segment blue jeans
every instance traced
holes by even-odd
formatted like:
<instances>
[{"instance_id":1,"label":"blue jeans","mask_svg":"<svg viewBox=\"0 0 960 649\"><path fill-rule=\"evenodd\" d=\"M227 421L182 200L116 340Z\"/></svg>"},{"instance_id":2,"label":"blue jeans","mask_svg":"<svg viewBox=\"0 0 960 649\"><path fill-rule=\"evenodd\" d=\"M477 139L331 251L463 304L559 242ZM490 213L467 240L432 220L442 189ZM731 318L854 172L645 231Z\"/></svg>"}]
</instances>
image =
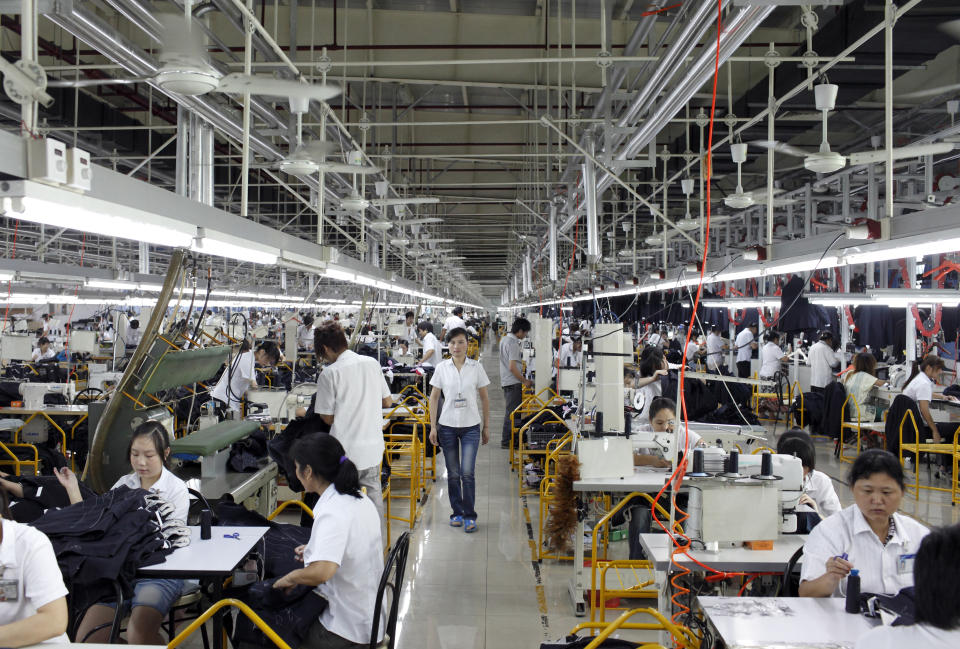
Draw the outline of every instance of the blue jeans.
<instances>
[{"instance_id":1,"label":"blue jeans","mask_svg":"<svg viewBox=\"0 0 960 649\"><path fill-rule=\"evenodd\" d=\"M464 428L455 428L438 424L438 439L443 452L447 470L449 498L453 512L452 516L460 516L466 519L476 520L477 516L475 509L475 477L474 473L476 458L481 437L480 425Z\"/></svg>"}]
</instances>

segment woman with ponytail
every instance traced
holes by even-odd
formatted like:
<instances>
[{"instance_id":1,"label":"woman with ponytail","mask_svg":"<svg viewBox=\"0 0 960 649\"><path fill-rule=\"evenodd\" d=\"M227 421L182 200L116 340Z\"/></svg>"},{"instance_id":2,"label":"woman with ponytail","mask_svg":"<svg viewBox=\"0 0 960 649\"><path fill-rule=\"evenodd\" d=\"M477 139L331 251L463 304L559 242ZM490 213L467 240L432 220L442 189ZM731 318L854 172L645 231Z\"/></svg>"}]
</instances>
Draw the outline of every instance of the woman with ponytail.
<instances>
[{"instance_id":1,"label":"woman with ponytail","mask_svg":"<svg viewBox=\"0 0 960 649\"><path fill-rule=\"evenodd\" d=\"M358 469L346 455L340 441L328 434L316 434L300 438L294 445L290 454L296 466L296 475L306 490L318 496L310 538L307 544L296 549L296 558L304 563L304 567L293 571L274 582L274 588L287 589L300 585L316 587L316 592L327 600L328 606L310 628L302 644L301 649L345 649L369 646L377 590L383 567L383 550L379 515L371 500L362 496L360 488ZM377 643L383 639L383 628L378 631Z\"/></svg>"}]
</instances>

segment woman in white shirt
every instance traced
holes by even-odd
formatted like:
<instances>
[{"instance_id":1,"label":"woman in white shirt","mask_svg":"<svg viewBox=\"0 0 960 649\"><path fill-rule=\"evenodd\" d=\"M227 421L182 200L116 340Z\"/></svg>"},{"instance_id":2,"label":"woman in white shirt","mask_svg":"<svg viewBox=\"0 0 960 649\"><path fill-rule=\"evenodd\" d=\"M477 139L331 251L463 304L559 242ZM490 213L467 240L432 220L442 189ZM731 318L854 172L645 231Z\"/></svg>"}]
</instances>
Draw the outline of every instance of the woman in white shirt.
<instances>
[{"instance_id":1,"label":"woman in white shirt","mask_svg":"<svg viewBox=\"0 0 960 649\"><path fill-rule=\"evenodd\" d=\"M655 398L660 397L662 393L661 377L668 375L668 364L662 350L655 346L648 346L642 351L639 366L640 377L635 381L635 389L643 394L643 403L638 422L643 425L649 424L651 420L649 408Z\"/></svg>"},{"instance_id":2,"label":"woman in white shirt","mask_svg":"<svg viewBox=\"0 0 960 649\"><path fill-rule=\"evenodd\" d=\"M941 649L955 649L960 646L960 563L957 558L960 553L960 525L954 525L932 530L921 542L913 562L914 588L914 624L898 626L879 625L858 638L855 649L901 649L906 648Z\"/></svg>"},{"instance_id":3,"label":"woman in white shirt","mask_svg":"<svg viewBox=\"0 0 960 649\"><path fill-rule=\"evenodd\" d=\"M882 386L885 382L874 375L876 368L876 358L870 352L861 352L856 355L853 362L853 370L845 375L843 382L848 395L851 395L856 402L859 409L861 421L872 422L876 420L876 408L868 403L869 397L874 388ZM847 413L852 416L856 413Z\"/></svg>"},{"instance_id":4,"label":"woman in white shirt","mask_svg":"<svg viewBox=\"0 0 960 649\"><path fill-rule=\"evenodd\" d=\"M67 591L50 541L43 533L30 526L13 521L9 515L6 492L0 489L0 578L5 584L4 598L0 600L0 647L20 647L44 642L69 643L65 633L68 621Z\"/></svg>"},{"instance_id":5,"label":"woman in white shirt","mask_svg":"<svg viewBox=\"0 0 960 649\"><path fill-rule=\"evenodd\" d=\"M189 496L186 484L168 470L170 447L166 429L159 422L147 421L134 430L127 452L133 471L119 479L111 489L123 486L133 489L142 488L157 494L174 508L173 519L186 522L189 506ZM127 630L127 643L133 645L166 644L160 636L161 625L172 606L183 593L184 579L137 579L134 584L134 596L132 602L126 603L131 609ZM87 637L95 627L110 623L115 615L115 605L97 604L90 607L78 627L77 637L90 642L109 642L110 628L104 628ZM82 501L76 475L65 466L55 473L66 490L72 504Z\"/></svg>"},{"instance_id":6,"label":"woman in white shirt","mask_svg":"<svg viewBox=\"0 0 960 649\"><path fill-rule=\"evenodd\" d=\"M318 494L318 502L313 506L314 519L308 543L295 549L296 558L304 563L304 567L293 571L275 581L273 588L289 589L297 585L316 587L316 592L327 600L328 606L310 627L300 649L343 649L369 647L378 585L384 568L380 518L373 503L361 493L357 468L344 452L343 446L333 436L321 433L302 437L293 445L290 454L296 465L296 475L307 492ZM377 634L377 643L383 639L383 626Z\"/></svg>"},{"instance_id":7,"label":"woman in white shirt","mask_svg":"<svg viewBox=\"0 0 960 649\"><path fill-rule=\"evenodd\" d=\"M465 329L457 328L449 332L447 340L451 356L437 365L430 383L433 388L430 395L431 430L429 438L432 444L441 446L447 470L449 502L453 511L450 517L450 525L454 527L463 526L466 532L471 533L477 530L477 513L475 509L475 480L474 471L477 452L480 444L486 445L489 441L489 400L486 387L490 382L479 361L466 358L467 336ZM440 395L445 399L440 412Z\"/></svg>"},{"instance_id":8,"label":"woman in white shirt","mask_svg":"<svg viewBox=\"0 0 960 649\"><path fill-rule=\"evenodd\" d=\"M55 358L56 352L51 347L49 339L45 337L41 337L38 341L38 348L34 349L32 353L32 361L37 362L50 359Z\"/></svg>"},{"instance_id":9,"label":"woman in white shirt","mask_svg":"<svg viewBox=\"0 0 960 649\"><path fill-rule=\"evenodd\" d=\"M854 462L849 478L855 503L824 520L813 529L805 543L799 595L807 597L844 596L846 579L851 569L858 569L861 580L861 593L894 594L913 584L912 560L923 538L930 531L914 519L897 512L903 496L904 484L903 471L897 458L890 452L879 449L869 449L860 454Z\"/></svg>"},{"instance_id":10,"label":"woman in white shirt","mask_svg":"<svg viewBox=\"0 0 960 649\"><path fill-rule=\"evenodd\" d=\"M922 418L928 429L925 434L921 430L921 438L925 439L932 436L935 443L941 443L942 439L935 421L930 410L930 403L934 396L934 386L939 381L945 366L944 361L937 356L927 355L915 369L913 374L905 387L902 393L916 402ZM936 396L942 397L942 393L937 393Z\"/></svg>"},{"instance_id":11,"label":"woman in white shirt","mask_svg":"<svg viewBox=\"0 0 960 649\"><path fill-rule=\"evenodd\" d=\"M807 431L797 428L785 432L778 441L777 454L793 455L801 460L803 475L803 494L800 499L799 503L817 514L821 520L841 510L840 501L830 477L822 472L815 470L816 460L816 450L812 439Z\"/></svg>"},{"instance_id":12,"label":"woman in white shirt","mask_svg":"<svg viewBox=\"0 0 960 649\"><path fill-rule=\"evenodd\" d=\"M302 323L298 326L297 333L297 341L298 349L308 351L313 351L314 335L314 319L312 315L304 315Z\"/></svg>"},{"instance_id":13,"label":"woman in white shirt","mask_svg":"<svg viewBox=\"0 0 960 649\"><path fill-rule=\"evenodd\" d=\"M778 332L774 331L770 331L765 334L766 342L760 351L760 360L761 364L759 372L760 378L771 378L780 370L781 362L785 362L789 360L788 356L783 354L782 350L779 345L780 336Z\"/></svg>"}]
</instances>

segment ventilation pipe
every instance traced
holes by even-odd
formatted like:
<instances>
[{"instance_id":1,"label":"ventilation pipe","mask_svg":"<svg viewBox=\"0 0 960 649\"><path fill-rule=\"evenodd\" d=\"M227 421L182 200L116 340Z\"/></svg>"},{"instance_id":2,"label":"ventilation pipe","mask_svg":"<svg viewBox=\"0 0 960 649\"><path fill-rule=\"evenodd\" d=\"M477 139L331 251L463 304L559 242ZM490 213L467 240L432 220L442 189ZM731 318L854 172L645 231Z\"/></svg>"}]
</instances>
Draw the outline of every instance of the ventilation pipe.
<instances>
[{"instance_id":1,"label":"ventilation pipe","mask_svg":"<svg viewBox=\"0 0 960 649\"><path fill-rule=\"evenodd\" d=\"M586 149L589 155L582 164L582 171L587 222L587 247L586 252L588 264L593 265L600 260L600 243L598 233L597 198L596 170L592 159L595 155L595 140L592 133L586 137Z\"/></svg>"}]
</instances>

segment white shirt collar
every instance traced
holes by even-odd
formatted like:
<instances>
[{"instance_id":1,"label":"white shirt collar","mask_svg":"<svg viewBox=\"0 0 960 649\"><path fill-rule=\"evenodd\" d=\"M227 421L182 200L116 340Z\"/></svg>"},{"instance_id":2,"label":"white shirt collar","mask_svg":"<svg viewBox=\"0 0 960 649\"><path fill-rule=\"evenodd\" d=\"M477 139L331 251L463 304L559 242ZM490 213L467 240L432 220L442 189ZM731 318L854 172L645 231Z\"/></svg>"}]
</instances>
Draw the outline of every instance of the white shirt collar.
<instances>
[{"instance_id":1,"label":"white shirt collar","mask_svg":"<svg viewBox=\"0 0 960 649\"><path fill-rule=\"evenodd\" d=\"M861 534L869 534L876 537L875 533L866 520L858 505L853 505L853 533L855 536ZM885 543L881 542L882 544L887 545L891 543L896 543L902 545L907 541L903 534L903 525L899 522L897 512L892 515L894 526L894 533L890 540Z\"/></svg>"},{"instance_id":2,"label":"white shirt collar","mask_svg":"<svg viewBox=\"0 0 960 649\"><path fill-rule=\"evenodd\" d=\"M2 542L0 542L0 566L7 567L17 566L18 562L16 543L16 536L15 523L4 518L0 523L2 523Z\"/></svg>"}]
</instances>

